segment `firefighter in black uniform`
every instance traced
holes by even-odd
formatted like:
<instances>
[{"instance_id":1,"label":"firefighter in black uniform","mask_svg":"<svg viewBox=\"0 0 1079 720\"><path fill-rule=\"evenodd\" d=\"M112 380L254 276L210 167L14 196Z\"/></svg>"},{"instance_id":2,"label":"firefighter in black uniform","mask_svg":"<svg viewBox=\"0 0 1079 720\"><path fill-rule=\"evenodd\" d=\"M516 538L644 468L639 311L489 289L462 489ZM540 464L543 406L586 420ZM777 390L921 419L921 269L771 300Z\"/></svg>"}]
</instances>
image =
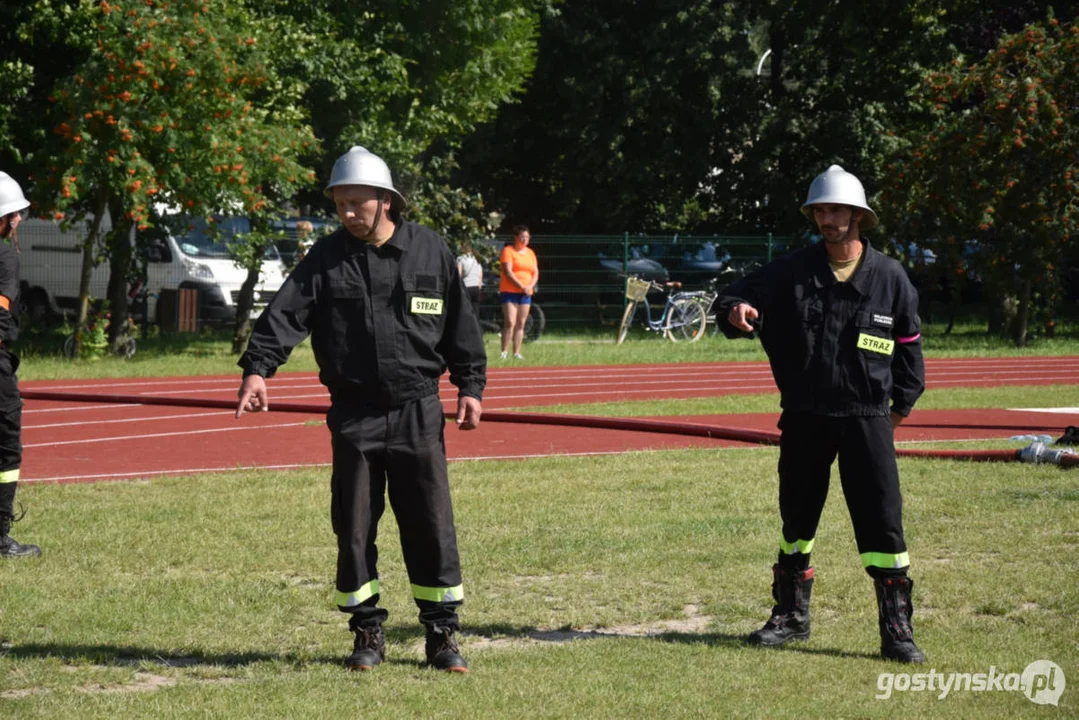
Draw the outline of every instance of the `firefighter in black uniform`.
<instances>
[{"instance_id":1,"label":"firefighter in black uniform","mask_svg":"<svg viewBox=\"0 0 1079 720\"><path fill-rule=\"evenodd\" d=\"M916 664L925 658L913 640L909 561L901 520L902 503L894 444L894 429L908 415L924 389L924 364L921 349L917 294L899 263L879 253L859 233L877 226L878 218L868 205L859 179L834 164L812 182L802 213L818 225L824 241L781 258L727 288L718 300L718 315L728 338L759 334L781 396L779 494L782 534L778 559L773 568L775 606L765 626L750 635L749 643L770 646L810 636L809 608L814 572L809 559L828 488L831 465L838 455L840 479L864 567L874 581L878 602L882 657Z\"/></svg>"},{"instance_id":2,"label":"firefighter in black uniform","mask_svg":"<svg viewBox=\"0 0 1079 720\"><path fill-rule=\"evenodd\" d=\"M17 319L15 311L19 289L19 257L15 241L16 231L23 213L30 205L17 182L6 173L0 171L0 240L0 306L0 557L16 557L41 556L41 550L35 545L17 543L9 534L12 523L17 519L14 513L14 503L20 471L22 455L21 434L21 417L22 403L16 374L20 359L8 346L17 338Z\"/></svg>"},{"instance_id":3,"label":"firefighter in black uniform","mask_svg":"<svg viewBox=\"0 0 1079 720\"><path fill-rule=\"evenodd\" d=\"M447 367L458 392L456 424L467 431L479 424L487 360L479 327L458 274L454 257L442 238L430 229L400 218L405 199L393 186L389 169L380 157L357 145L337 160L326 190L344 227L318 240L298 264L256 322L247 348L239 362L244 374L237 413L268 409L265 382L287 359L292 348L310 334L321 382L330 390L331 405L326 418L332 441L331 517L338 544L335 603L349 615L356 642L346 664L353 670L367 670L384 660L383 624L388 613L379 607L376 534L387 493L399 526L403 554L421 623L426 627L426 663L441 670L468 671L453 634L460 628L457 612L464 596L448 480L442 405L438 396L439 378Z\"/></svg>"}]
</instances>

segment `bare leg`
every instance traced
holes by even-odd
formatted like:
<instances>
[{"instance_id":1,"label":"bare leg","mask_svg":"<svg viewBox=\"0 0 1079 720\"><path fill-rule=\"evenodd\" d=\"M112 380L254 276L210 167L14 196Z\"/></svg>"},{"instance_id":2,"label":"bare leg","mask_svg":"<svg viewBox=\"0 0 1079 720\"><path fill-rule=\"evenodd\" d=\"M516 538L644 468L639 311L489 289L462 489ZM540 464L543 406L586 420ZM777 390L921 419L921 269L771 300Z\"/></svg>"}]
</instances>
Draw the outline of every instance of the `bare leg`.
<instances>
[{"instance_id":1,"label":"bare leg","mask_svg":"<svg viewBox=\"0 0 1079 720\"><path fill-rule=\"evenodd\" d=\"M501 349L504 354L509 350L512 335L515 331L517 313L520 306L514 303L502 303L501 307L504 321L501 336Z\"/></svg>"},{"instance_id":2,"label":"bare leg","mask_svg":"<svg viewBox=\"0 0 1079 720\"><path fill-rule=\"evenodd\" d=\"M525 325L531 308L531 304L522 304L517 307L516 321L513 330L513 346L515 355L519 355L523 342Z\"/></svg>"}]
</instances>

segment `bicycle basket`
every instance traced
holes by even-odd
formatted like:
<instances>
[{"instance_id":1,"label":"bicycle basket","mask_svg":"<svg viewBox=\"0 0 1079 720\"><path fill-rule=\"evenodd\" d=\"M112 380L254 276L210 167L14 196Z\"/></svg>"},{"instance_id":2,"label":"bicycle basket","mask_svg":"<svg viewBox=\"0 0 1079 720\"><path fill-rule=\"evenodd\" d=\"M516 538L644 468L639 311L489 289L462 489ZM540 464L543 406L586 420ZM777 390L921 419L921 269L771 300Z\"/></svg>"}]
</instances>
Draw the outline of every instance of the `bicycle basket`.
<instances>
[{"instance_id":1,"label":"bicycle basket","mask_svg":"<svg viewBox=\"0 0 1079 720\"><path fill-rule=\"evenodd\" d=\"M625 294L627 299L633 301L640 301L644 299L651 287L651 282L632 277L626 279L626 289Z\"/></svg>"}]
</instances>

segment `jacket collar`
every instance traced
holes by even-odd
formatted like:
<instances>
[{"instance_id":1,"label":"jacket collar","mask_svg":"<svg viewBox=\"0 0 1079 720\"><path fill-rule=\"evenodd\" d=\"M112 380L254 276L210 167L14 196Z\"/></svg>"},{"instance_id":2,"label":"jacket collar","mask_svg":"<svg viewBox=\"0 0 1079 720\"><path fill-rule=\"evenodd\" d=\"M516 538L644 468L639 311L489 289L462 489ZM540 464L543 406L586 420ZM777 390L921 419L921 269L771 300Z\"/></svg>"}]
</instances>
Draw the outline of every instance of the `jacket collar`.
<instances>
[{"instance_id":1,"label":"jacket collar","mask_svg":"<svg viewBox=\"0 0 1079 720\"><path fill-rule=\"evenodd\" d=\"M862 295L869 294L869 285L873 277L875 268L879 265L882 255L874 249L868 240L863 235L860 239L863 244L863 257L857 269L850 279L849 284ZM813 275L815 283L819 289L836 283L835 277L830 265L828 253L823 241L813 248L816 252Z\"/></svg>"}]
</instances>

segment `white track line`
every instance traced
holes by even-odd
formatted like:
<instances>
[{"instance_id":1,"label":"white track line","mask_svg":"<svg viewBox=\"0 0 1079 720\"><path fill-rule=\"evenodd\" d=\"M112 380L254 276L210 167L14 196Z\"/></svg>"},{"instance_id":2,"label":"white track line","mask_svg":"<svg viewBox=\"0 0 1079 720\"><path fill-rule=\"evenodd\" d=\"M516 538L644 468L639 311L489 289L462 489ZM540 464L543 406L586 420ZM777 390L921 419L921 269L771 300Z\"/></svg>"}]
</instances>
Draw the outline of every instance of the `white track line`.
<instances>
[{"instance_id":1,"label":"white track line","mask_svg":"<svg viewBox=\"0 0 1079 720\"><path fill-rule=\"evenodd\" d=\"M133 480L145 477L160 476L179 476L198 473L219 472L316 468L329 468L333 466L329 463L296 463L259 466L234 466L183 468L159 470L44 477L38 478L20 478L20 483L40 483L55 482L129 479ZM663 449L646 449L642 450L606 451L545 454L470 456L458 456L449 458L449 463L469 461L536 459L555 457L580 457L654 453L661 452ZM718 446L718 450L743 449L756 450L756 447L736 447ZM693 449L693 446L681 446L673 449Z\"/></svg>"},{"instance_id":2,"label":"white track line","mask_svg":"<svg viewBox=\"0 0 1079 720\"><path fill-rule=\"evenodd\" d=\"M33 448L63 446L157 438L163 438L225 432L244 431L306 426L307 422L264 425L257 425L215 428L202 430L182 431L167 433L152 433L135 435L119 436L42 443L24 444L24 448Z\"/></svg>"},{"instance_id":3,"label":"white track line","mask_svg":"<svg viewBox=\"0 0 1079 720\"><path fill-rule=\"evenodd\" d=\"M167 415L152 416L103 420L95 420L92 424L96 426L125 423L137 423L157 421L171 421L179 419L185 419L205 417L232 416L235 412L228 410L223 411ZM31 429L35 430L65 427L83 427L89 423L83 421L56 423L40 425L32 425Z\"/></svg>"}]
</instances>

